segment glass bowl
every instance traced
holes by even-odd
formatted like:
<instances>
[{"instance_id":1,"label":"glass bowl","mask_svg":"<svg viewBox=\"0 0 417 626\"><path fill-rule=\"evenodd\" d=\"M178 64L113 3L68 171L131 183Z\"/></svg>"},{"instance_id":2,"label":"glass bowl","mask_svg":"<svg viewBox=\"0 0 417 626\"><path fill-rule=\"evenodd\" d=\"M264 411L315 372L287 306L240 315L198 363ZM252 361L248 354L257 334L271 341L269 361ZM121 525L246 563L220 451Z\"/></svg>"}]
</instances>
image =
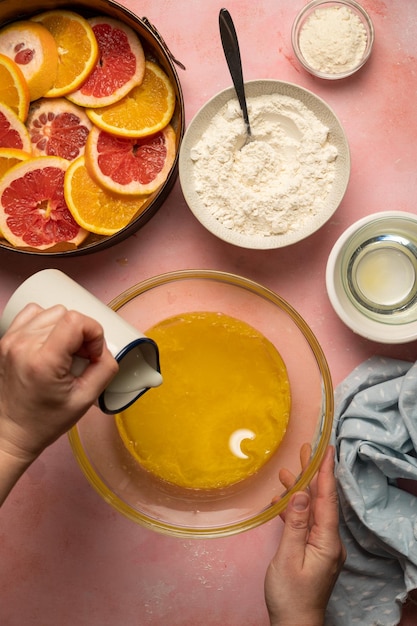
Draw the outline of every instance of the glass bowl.
<instances>
[{"instance_id":1,"label":"glass bowl","mask_svg":"<svg viewBox=\"0 0 417 626\"><path fill-rule=\"evenodd\" d=\"M112 0L75 0L71 2L64 0L26 0L20 3L13 0L0 0L0 27L17 20L29 19L37 13L53 9L68 10L77 12L86 17L105 15L121 21L128 25L138 34L143 46L146 58L155 61L165 71L174 87L176 98L176 105L171 123L176 133L176 157L165 181L147 200L138 216L122 229L113 235L109 236L90 234L84 242L77 247L59 246L44 251L28 248L16 248L0 237L0 249L16 253L48 257L65 257L82 255L99 251L112 246L127 238L148 222L160 208L173 187L178 175L178 155L185 127L185 114L182 90L175 65L178 64L157 29L146 17L140 18L128 9Z\"/></svg>"},{"instance_id":2,"label":"glass bowl","mask_svg":"<svg viewBox=\"0 0 417 626\"><path fill-rule=\"evenodd\" d=\"M312 331L299 314L277 294L254 282L239 276L210 270L183 270L156 276L132 287L113 300L109 305L130 323L145 330L157 323L178 314L197 311L220 312L239 319L257 329L277 348L286 366L291 390L291 409L286 435L275 452L258 472L234 485L212 490L183 488L167 483L145 471L127 450L119 435L114 416L101 414L98 408L92 408L69 433L72 450L87 479L104 500L133 521L159 532L175 536L204 537L227 536L253 528L272 519L284 510L292 493L296 490L306 488L318 469L330 438L333 414L333 392L331 378L324 354ZM297 477L293 487L288 491L280 484L279 471L285 467ZM311 444L312 452L308 465L302 470L300 466L300 449L305 442ZM161 354L161 369L163 377L163 354Z\"/></svg>"},{"instance_id":3,"label":"glass bowl","mask_svg":"<svg viewBox=\"0 0 417 626\"><path fill-rule=\"evenodd\" d=\"M311 74L317 77L330 80L340 79L350 76L360 69L369 59L374 41L374 27L371 19L362 6L353 0L312 0L298 14L293 24L291 37L294 52L301 65Z\"/></svg>"}]
</instances>

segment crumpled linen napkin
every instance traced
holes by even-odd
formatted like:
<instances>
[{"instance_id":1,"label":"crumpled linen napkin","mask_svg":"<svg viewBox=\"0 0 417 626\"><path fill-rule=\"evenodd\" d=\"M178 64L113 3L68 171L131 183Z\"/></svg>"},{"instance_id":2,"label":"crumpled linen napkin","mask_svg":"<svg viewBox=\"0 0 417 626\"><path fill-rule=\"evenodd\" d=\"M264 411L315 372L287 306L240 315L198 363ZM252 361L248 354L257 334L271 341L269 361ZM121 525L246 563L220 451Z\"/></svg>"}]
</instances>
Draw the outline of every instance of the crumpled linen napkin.
<instances>
[{"instance_id":1,"label":"crumpled linen napkin","mask_svg":"<svg viewBox=\"0 0 417 626\"><path fill-rule=\"evenodd\" d=\"M401 478L417 480L417 364L374 356L360 365L336 388L333 440L336 450L336 473L340 502L340 530L348 555L345 565L331 596L326 616L326 626L396 626L400 620L402 603L411 589L417 588L417 497L398 487L397 480Z\"/></svg>"}]
</instances>

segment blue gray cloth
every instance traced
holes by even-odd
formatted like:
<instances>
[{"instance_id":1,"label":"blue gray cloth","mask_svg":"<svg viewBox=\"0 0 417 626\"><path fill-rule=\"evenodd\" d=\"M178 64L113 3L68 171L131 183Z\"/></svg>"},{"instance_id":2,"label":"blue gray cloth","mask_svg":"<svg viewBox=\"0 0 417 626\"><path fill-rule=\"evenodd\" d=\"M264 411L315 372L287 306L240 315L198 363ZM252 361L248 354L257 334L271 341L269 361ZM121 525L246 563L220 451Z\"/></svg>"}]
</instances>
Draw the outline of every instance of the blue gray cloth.
<instances>
[{"instance_id":1,"label":"blue gray cloth","mask_svg":"<svg viewBox=\"0 0 417 626\"><path fill-rule=\"evenodd\" d=\"M417 364L398 360L375 357L358 366L337 388L335 394L336 406L333 439L336 449L336 475L339 493L341 517L340 522L341 534L348 554L345 566L334 589L327 611L326 626L396 626L400 620L402 603L411 589L417 588L417 499L398 484L399 479L417 480Z\"/></svg>"}]
</instances>

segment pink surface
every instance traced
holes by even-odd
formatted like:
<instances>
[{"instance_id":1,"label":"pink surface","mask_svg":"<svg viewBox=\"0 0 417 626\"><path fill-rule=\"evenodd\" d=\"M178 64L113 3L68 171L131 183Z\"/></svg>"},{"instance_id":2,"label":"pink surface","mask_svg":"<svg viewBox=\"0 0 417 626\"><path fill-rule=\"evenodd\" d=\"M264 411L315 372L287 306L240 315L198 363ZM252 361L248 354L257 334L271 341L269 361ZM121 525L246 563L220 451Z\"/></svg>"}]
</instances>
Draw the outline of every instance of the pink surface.
<instances>
[{"instance_id":1,"label":"pink surface","mask_svg":"<svg viewBox=\"0 0 417 626\"><path fill-rule=\"evenodd\" d=\"M230 0L227 4L239 34L245 79L274 78L302 85L324 99L334 110L345 129L351 149L352 171L347 193L335 216L307 241L278 251L246 251L217 240L198 224L185 204L178 182L162 209L142 230L114 248L91 256L51 261L0 252L0 310L21 281L37 270L53 266L63 270L106 302L131 285L159 273L182 268L209 268L233 272L253 279L279 293L303 315L323 346L336 385L359 363L374 353L415 360L416 344L393 346L375 344L353 334L335 315L326 295L324 276L328 254L340 233L359 217L382 210L416 211L417 185L417 121L415 95L417 88L417 5L399 0L362 0L374 22L377 40L370 61L357 75L340 82L324 82L309 75L295 62L290 39L292 21L304 2L291 0ZM260 528L232 538L212 540L187 540L170 538L145 530L117 514L94 492L78 469L65 436L41 456L24 476L2 509L0 525L0 584L2 591L0 622L3 626L131 626L135 625L168 626L265 626L268 622L263 600L263 577L280 535L281 523L278 519ZM225 4L217 0L141 0L126 0L122 3L157 26L175 56L185 64L186 71L178 70L183 88L187 122L208 99L231 84L218 33L218 11Z\"/></svg>"}]
</instances>

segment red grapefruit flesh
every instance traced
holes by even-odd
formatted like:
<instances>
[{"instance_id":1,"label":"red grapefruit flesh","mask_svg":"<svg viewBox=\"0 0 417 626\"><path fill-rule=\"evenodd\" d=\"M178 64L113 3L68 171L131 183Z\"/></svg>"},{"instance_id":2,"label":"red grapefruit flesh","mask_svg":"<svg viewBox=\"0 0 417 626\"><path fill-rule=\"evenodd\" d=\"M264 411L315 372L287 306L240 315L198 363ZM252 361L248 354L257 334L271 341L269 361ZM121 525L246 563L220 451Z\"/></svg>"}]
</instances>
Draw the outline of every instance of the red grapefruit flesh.
<instances>
[{"instance_id":1,"label":"red grapefruit flesh","mask_svg":"<svg viewBox=\"0 0 417 626\"><path fill-rule=\"evenodd\" d=\"M143 195L152 193L164 183L173 164L175 157L175 132L169 124L161 131L151 136L139 138L117 137L95 127L91 130L86 147L86 166L91 176L105 188L115 193L131 195Z\"/></svg>"},{"instance_id":2,"label":"red grapefruit flesh","mask_svg":"<svg viewBox=\"0 0 417 626\"><path fill-rule=\"evenodd\" d=\"M14 111L2 103L0 103L0 148L13 148L22 150L31 153L31 144L28 132L25 125Z\"/></svg>"},{"instance_id":3,"label":"red grapefruit flesh","mask_svg":"<svg viewBox=\"0 0 417 626\"><path fill-rule=\"evenodd\" d=\"M84 153L85 144L92 125L84 110L64 98L58 98L54 99L44 98L32 104L30 108L26 126L29 132L32 145L32 151L34 155L45 156L59 156L71 161Z\"/></svg>"},{"instance_id":4,"label":"red grapefruit flesh","mask_svg":"<svg viewBox=\"0 0 417 626\"><path fill-rule=\"evenodd\" d=\"M24 248L28 247L40 250L46 250L58 244L66 243L76 246L80 244L88 234L74 220L66 204L64 197L64 176L70 162L60 157L36 157L22 162L11 168L0 181L0 230L4 238L15 247Z\"/></svg>"},{"instance_id":5,"label":"red grapefruit flesh","mask_svg":"<svg viewBox=\"0 0 417 626\"><path fill-rule=\"evenodd\" d=\"M99 107L112 104L125 96L135 86L142 82L145 71L145 58L143 48L138 36L131 28L115 19L102 17L88 19L96 38L99 49L99 57L95 67L86 80L76 91L66 95L69 100L81 106L88 107Z\"/></svg>"}]
</instances>

